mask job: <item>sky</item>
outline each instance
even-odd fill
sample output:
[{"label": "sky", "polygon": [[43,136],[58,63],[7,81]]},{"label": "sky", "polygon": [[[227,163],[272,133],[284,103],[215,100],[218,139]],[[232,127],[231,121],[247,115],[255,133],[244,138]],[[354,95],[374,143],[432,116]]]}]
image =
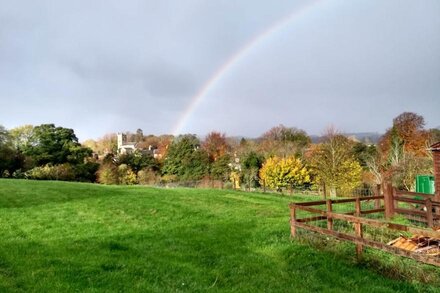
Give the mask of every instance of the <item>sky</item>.
[{"label": "sky", "polygon": [[280,124],[303,129],[310,134],[321,134],[330,124],[343,132],[383,132],[391,126],[393,118],[405,111],[415,112],[425,118],[427,128],[440,127],[440,0],[316,0],[312,1],[214,0],[157,1],[141,0],[65,1],[61,0],[15,1],[0,0],[0,124],[9,129],[20,125],[50,123],[74,129],[80,140],[102,137],[106,133],[143,130],[144,134],[191,133],[202,135],[214,130],[233,136],[257,137],[272,127]]}]

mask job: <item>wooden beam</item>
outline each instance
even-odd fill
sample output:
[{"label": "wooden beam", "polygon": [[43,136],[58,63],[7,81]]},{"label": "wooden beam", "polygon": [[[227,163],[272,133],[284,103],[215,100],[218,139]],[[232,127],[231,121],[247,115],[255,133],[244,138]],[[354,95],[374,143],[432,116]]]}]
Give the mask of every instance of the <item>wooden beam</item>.
[{"label": "wooden beam", "polygon": [[313,217],[310,217],[298,219],[295,221],[303,223],[314,221],[325,220],[328,218],[325,216],[317,216]]},{"label": "wooden beam", "polygon": [[401,214],[416,215],[424,217],[426,217],[426,213],[425,211],[409,209],[397,208],[399,209],[395,209],[395,212]]},{"label": "wooden beam", "polygon": [[326,215],[326,211],[325,210],[321,210],[319,209],[313,208],[306,206],[295,206],[296,209],[306,211],[313,213],[320,214],[325,216]]},{"label": "wooden beam", "polygon": [[414,259],[421,262],[437,266],[440,266],[440,261],[436,258],[414,253],[395,247],[389,246],[385,244],[371,240],[367,239],[361,238],[347,234],[335,231],[327,230],[327,229],[314,226],[302,223],[296,223],[296,226],[304,229],[335,237],[342,240],[350,241],[356,244],[360,244],[366,246],[379,249],[385,251],[401,256]]},{"label": "wooden beam", "polygon": [[402,202],[418,204],[423,205],[425,204],[425,199],[421,200],[421,199],[408,198],[404,197],[397,197],[396,196],[395,201]]},{"label": "wooden beam", "polygon": [[377,213],[381,213],[385,211],[385,209],[383,208],[377,208],[379,209],[364,210],[362,211],[362,215]]},{"label": "wooden beam", "polygon": [[321,205],[325,205],[326,203],[326,201],[322,200],[324,201],[316,201],[304,202],[300,202],[292,203],[289,205],[302,206],[308,206]]},{"label": "wooden beam", "polygon": [[396,192],[396,196],[398,197],[407,196],[420,196],[426,198],[433,198],[433,195],[422,193],[406,191],[397,190]]},{"label": "wooden beam", "polygon": [[426,229],[410,227],[405,225],[371,219],[364,218],[347,215],[339,214],[335,213],[331,213],[326,216],[332,217],[334,219],[346,220],[346,221],[355,223],[357,222],[375,227],[382,228],[389,228],[395,230],[406,232],[413,234],[435,238],[440,238],[440,231],[428,230]]}]

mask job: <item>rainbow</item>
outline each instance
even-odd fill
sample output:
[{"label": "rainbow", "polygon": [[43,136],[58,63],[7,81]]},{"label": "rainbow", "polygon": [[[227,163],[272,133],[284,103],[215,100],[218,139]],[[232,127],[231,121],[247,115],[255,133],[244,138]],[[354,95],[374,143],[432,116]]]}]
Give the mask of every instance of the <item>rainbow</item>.
[{"label": "rainbow", "polygon": [[207,95],[208,93],[231,68],[247,55],[248,55],[253,48],[262,43],[271,36],[289,24],[293,21],[298,21],[311,12],[321,3],[325,2],[322,0],[316,0],[300,8],[293,11],[283,18],[279,20],[263,31],[256,35],[226,60],[212,75],[192,98],[175,125],[172,129],[172,134],[176,135],[180,134],[192,115],[199,105]]}]

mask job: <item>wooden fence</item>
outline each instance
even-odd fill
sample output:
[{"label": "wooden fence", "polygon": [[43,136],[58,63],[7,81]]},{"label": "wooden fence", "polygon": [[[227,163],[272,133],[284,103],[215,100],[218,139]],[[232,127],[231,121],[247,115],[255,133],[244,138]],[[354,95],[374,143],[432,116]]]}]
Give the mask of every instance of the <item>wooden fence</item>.
[{"label": "wooden fence", "polygon": [[402,215],[408,219],[414,221],[425,223],[427,227],[433,227],[439,224],[440,218],[440,202],[434,201],[433,199],[433,195],[429,194],[420,193],[404,191],[399,191],[390,184],[386,184],[383,190],[385,211],[385,218],[389,219],[398,214]]},{"label": "wooden fence", "polygon": [[[370,230],[379,228],[400,233],[404,232],[440,240],[440,231],[436,231],[399,224],[386,221],[396,214],[402,214],[410,219],[425,223],[431,228],[440,218],[438,211],[440,207],[440,202],[435,202],[431,200],[432,195],[399,191],[388,185],[383,187],[383,195],[343,199],[330,199],[310,202],[290,203],[291,219],[291,234],[294,238],[297,234],[297,228],[301,228],[355,243],[358,257],[362,256],[363,247],[371,247],[433,265],[440,266],[440,258],[438,254],[434,256],[426,255],[391,246],[386,243],[372,239],[364,234],[365,228]],[[352,231],[337,231],[334,227],[335,220],[353,224]],[[346,210],[349,203],[354,203],[354,210]],[[378,219],[366,218],[365,215],[375,215]],[[338,211],[342,205],[344,207],[343,211]],[[307,216],[301,217],[299,211]],[[413,197],[422,197],[418,199]]]}]

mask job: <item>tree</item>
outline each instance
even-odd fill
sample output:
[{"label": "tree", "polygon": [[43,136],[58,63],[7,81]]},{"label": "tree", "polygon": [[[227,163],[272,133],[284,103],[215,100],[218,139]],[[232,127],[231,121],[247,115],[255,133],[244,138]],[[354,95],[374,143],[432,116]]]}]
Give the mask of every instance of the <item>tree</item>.
[{"label": "tree", "polygon": [[116,154],[117,152],[117,134],[115,133],[110,133],[105,135],[97,140],[90,139],[83,142],[83,146],[87,147],[93,150],[93,152],[101,156],[104,156],[110,153]]},{"label": "tree", "polygon": [[3,127],[5,126],[0,125],[0,146],[3,145],[7,144],[9,140],[9,135],[8,131]]},{"label": "tree", "polygon": [[162,171],[164,175],[175,175],[180,180],[198,180],[209,174],[209,159],[207,153],[199,148],[200,143],[197,137],[194,135],[186,134],[188,135],[182,135],[176,138],[169,147],[166,159],[165,159]]},{"label": "tree", "polygon": [[24,125],[11,129],[10,131],[10,135],[13,146],[18,150],[23,151],[28,145],[32,145],[36,142],[33,141],[34,137],[34,126],[32,125]]},{"label": "tree", "polygon": [[375,145],[368,145],[364,143],[360,142],[356,142],[358,143],[355,143],[352,149],[353,155],[354,157],[359,163],[363,168],[368,168],[367,166],[367,162],[371,157],[375,157],[377,154],[377,150]]},{"label": "tree", "polygon": [[285,157],[293,155],[301,155],[305,149],[311,142],[305,131],[292,127],[288,128],[283,125],[279,125],[270,129],[261,136],[260,141],[260,151],[264,153],[269,156],[275,155]]},{"label": "tree", "polygon": [[24,153],[32,158],[36,166],[44,165],[50,163],[55,165],[56,164],[70,163],[75,164],[83,163],[85,158],[90,156],[93,153],[91,149],[82,147],[78,142],[78,140],[72,129],[57,127],[53,124],[44,124],[35,127],[31,138],[32,144],[28,143],[24,148]]},{"label": "tree", "polygon": [[259,172],[262,183],[268,187],[280,191],[284,188],[289,187],[297,187],[310,182],[310,176],[308,171],[306,167],[302,164],[301,160],[293,157],[283,158],[277,157],[273,157],[266,160]]},{"label": "tree", "polygon": [[262,165],[264,161],[264,157],[261,155],[253,151],[250,151],[242,156],[242,164],[241,164],[243,176],[248,188],[249,189],[250,189],[252,185],[259,182],[258,173],[258,172]]},{"label": "tree", "polygon": [[143,169],[149,169],[154,171],[158,171],[159,169],[159,165],[158,163],[151,154],[138,151],[128,154],[123,154],[118,156],[117,159],[117,163],[120,164],[125,164],[129,166],[135,173]]},{"label": "tree", "polygon": [[21,169],[24,164],[24,158],[19,151],[17,151],[14,147],[9,133],[4,127],[0,125],[0,177],[10,177],[16,170]]},{"label": "tree", "polygon": [[429,130],[429,134],[430,138],[429,145],[433,145],[435,143],[440,142],[440,128],[433,128]]},{"label": "tree", "polygon": [[393,125],[383,136],[379,142],[379,161],[382,171],[382,177],[386,180],[391,180],[401,188],[408,189],[413,187],[413,181],[415,180],[416,172],[422,172],[427,161],[432,160],[431,154],[427,150],[431,133],[424,129],[425,122],[423,117],[417,114],[409,112],[404,112],[393,119]]},{"label": "tree", "polygon": [[338,189],[345,194],[360,184],[362,169],[360,165],[355,159],[351,150],[353,142],[333,129],[328,129],[323,142],[315,147],[312,151],[310,157],[310,163],[313,169],[313,172],[316,173],[318,182],[325,185],[330,191],[330,196],[335,197]]},{"label": "tree", "polygon": [[142,129],[140,129],[140,128],[136,130],[135,141],[136,142],[138,143],[143,141],[144,137]]},{"label": "tree", "polygon": [[397,130],[399,136],[403,142],[404,151],[415,154],[417,156],[426,156],[426,142],[429,138],[429,134],[424,128],[425,123],[423,116],[410,112],[405,112],[393,119],[393,125]]},{"label": "tree", "polygon": [[206,137],[202,145],[202,148],[206,151],[211,162],[212,162],[216,161],[219,157],[223,156],[228,151],[229,147],[226,141],[225,134],[222,134],[218,132],[210,132]]},{"label": "tree", "polygon": [[231,170],[230,166],[229,165],[232,159],[230,155],[229,154],[225,154],[219,157],[212,163],[211,167],[210,172],[212,179],[224,181],[227,181],[230,176]]},{"label": "tree", "polygon": [[393,185],[400,189],[411,191],[415,191],[415,181],[416,175],[421,174],[433,174],[433,165],[431,159],[427,157],[417,157],[411,153],[406,153],[402,159],[399,165],[394,168],[392,177]]}]

